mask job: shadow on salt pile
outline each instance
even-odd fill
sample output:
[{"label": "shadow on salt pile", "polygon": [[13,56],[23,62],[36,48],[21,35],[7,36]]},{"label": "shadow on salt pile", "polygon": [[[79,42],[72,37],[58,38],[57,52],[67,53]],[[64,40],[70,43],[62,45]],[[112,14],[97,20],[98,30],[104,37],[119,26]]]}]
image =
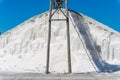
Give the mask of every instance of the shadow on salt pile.
[{"label": "shadow on salt pile", "polygon": [[[74,17],[76,16],[71,16],[76,18],[73,18],[74,23],[75,23],[74,27],[78,27],[76,28],[78,29],[80,34],[84,40],[84,41],[83,45],[85,42],[85,46],[89,52],[89,54],[86,50],[86,53],[89,55],[90,52],[90,56],[92,57],[93,62],[91,62],[93,66],[96,70],[97,71],[98,68],[99,71],[98,72],[106,72],[110,73],[118,71],[120,71],[120,65],[113,65],[109,64],[104,61],[103,60],[100,54],[101,52],[101,47],[96,44],[92,38],[92,36],[91,36],[86,24],[85,25],[84,20],[82,16],[83,15],[81,15],[78,13],[76,13],[80,15],[78,18],[78,16]],[[95,68],[97,67],[97,69]]]}]

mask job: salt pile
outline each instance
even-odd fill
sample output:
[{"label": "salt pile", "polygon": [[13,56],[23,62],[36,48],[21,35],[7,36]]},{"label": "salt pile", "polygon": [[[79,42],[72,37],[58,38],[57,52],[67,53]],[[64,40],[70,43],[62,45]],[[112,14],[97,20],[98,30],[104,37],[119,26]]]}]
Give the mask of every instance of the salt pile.
[{"label": "salt pile", "polygon": [[[72,11],[69,13],[70,17],[70,34],[71,46],[72,66],[72,73],[76,73],[95,72],[116,72],[120,70],[120,35],[119,33],[104,25],[82,14],[80,14]],[[0,36],[0,71],[3,72],[3,71],[8,72],[34,72],[45,73],[46,67],[47,40],[48,32],[48,27],[49,11],[44,13],[36,16],[30,19],[19,25],[15,28],[5,33]],[[60,22],[56,22],[52,23],[52,35],[51,39],[50,60],[50,72],[53,73],[67,73],[67,44],[66,27],[66,23],[62,21],[58,21]],[[60,12],[56,13],[54,17],[61,18],[65,17]]]}]

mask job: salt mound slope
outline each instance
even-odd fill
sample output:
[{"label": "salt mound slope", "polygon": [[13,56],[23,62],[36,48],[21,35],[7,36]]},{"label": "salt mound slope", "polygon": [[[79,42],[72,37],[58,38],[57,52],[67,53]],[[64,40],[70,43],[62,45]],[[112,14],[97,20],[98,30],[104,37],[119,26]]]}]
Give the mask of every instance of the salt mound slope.
[{"label": "salt mound slope", "polygon": [[[84,15],[76,13],[77,12],[70,12],[70,34],[71,46],[72,66],[72,71],[73,73],[94,72],[115,72],[120,70],[120,41],[120,34],[117,32],[98,22]],[[0,36],[0,71],[15,72],[36,72],[45,73],[46,65],[46,58],[47,44],[48,28],[48,24],[49,12],[47,12],[40,15],[34,17],[17,26],[17,27],[5,33]],[[52,30],[50,58],[50,72],[53,73],[66,73],[67,71],[67,52],[66,27],[66,23],[62,21],[58,21],[60,22],[52,22]],[[55,14],[54,18],[63,18],[65,17],[59,12]]]}]

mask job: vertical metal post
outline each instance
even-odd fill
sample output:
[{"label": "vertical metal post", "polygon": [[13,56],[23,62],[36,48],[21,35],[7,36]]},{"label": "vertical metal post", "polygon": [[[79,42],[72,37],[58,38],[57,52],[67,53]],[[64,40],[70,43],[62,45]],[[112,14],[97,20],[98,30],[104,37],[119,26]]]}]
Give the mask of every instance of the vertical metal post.
[{"label": "vertical metal post", "polygon": [[[50,48],[51,34],[51,24],[52,20],[57,20],[57,21],[61,20],[65,21],[62,19],[57,19],[59,20],[55,19],[52,19],[52,17],[58,9],[59,10],[60,10],[66,18],[66,25],[67,29],[66,27],[67,39],[67,55],[68,69],[68,73],[71,73],[72,72],[71,65],[71,57],[70,44],[70,37],[69,24],[69,19],[68,6],[68,0],[66,0],[66,14],[62,11],[60,5],[59,7],[57,2],[56,4],[55,7],[56,5],[56,10],[52,13],[53,4],[53,0],[50,0],[50,8],[49,21],[48,35],[47,51],[47,55],[46,64],[46,74],[50,73],[49,72],[49,68],[50,56]],[[61,4],[62,6],[62,3]]]},{"label": "vertical metal post", "polygon": [[70,36],[69,23],[69,18],[68,5],[68,0],[66,0],[66,11],[67,15],[66,19],[67,29],[67,43],[68,55],[68,73],[71,73],[72,72],[71,65],[71,57],[70,44]]},{"label": "vertical metal post", "polygon": [[52,8],[52,0],[50,0],[50,8],[49,21],[48,34],[48,38],[47,49],[47,53],[46,66],[46,74],[50,73],[49,72],[49,68],[50,56],[50,46],[51,34],[51,20]]}]

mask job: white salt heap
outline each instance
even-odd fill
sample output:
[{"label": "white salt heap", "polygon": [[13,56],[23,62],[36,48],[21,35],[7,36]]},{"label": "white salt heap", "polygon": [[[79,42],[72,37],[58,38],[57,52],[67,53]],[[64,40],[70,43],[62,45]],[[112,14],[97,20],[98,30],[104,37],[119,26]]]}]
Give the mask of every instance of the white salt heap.
[{"label": "white salt heap", "polygon": [[[84,15],[76,13],[77,12],[71,12],[69,13],[70,17],[70,34],[71,46],[72,66],[72,72],[74,73],[95,72],[116,72],[120,70],[120,35],[119,33],[100,23]],[[45,73],[46,67],[47,40],[48,32],[48,26],[49,12],[47,12],[40,15],[34,17],[25,22],[13,29],[5,33],[0,36],[0,71],[13,72],[34,72]],[[63,20],[58,22],[52,22],[52,35],[51,39],[50,60],[50,72],[53,73],[67,73],[67,49],[66,28],[66,24]],[[54,18],[64,18],[63,14],[59,12],[55,14]]]}]

